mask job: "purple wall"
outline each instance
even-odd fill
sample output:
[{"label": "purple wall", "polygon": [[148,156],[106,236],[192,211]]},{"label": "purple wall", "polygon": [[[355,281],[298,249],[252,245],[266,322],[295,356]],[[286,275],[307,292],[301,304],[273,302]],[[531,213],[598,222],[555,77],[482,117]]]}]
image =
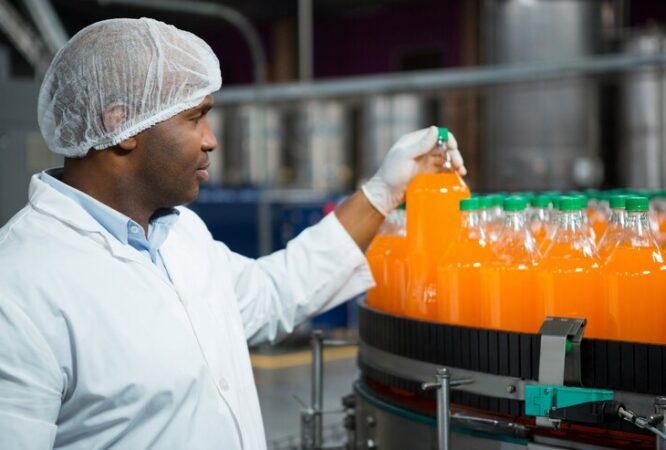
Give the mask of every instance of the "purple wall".
[{"label": "purple wall", "polygon": [[[314,74],[316,78],[393,72],[399,69],[401,54],[412,51],[427,51],[439,53],[443,66],[454,66],[458,64],[460,43],[459,32],[459,2],[448,0],[435,2],[420,2],[413,6],[402,5],[381,8],[374,12],[360,13],[346,17],[329,17],[316,15],[314,23]],[[247,46],[239,33],[234,29],[226,27],[218,32],[205,31],[200,35],[209,43],[220,59],[224,85],[252,83],[252,63]],[[272,59],[271,43],[272,29],[270,23],[255,23],[266,47],[270,66]]]},{"label": "purple wall", "polygon": [[459,8],[457,2],[439,2],[426,4],[419,4],[415,7],[403,5],[384,8],[379,14],[344,18],[318,18],[314,26],[315,70],[315,77],[331,77],[391,72],[399,69],[399,58],[402,53],[409,50],[436,50],[442,53],[443,66],[458,65],[460,41],[458,24]]}]

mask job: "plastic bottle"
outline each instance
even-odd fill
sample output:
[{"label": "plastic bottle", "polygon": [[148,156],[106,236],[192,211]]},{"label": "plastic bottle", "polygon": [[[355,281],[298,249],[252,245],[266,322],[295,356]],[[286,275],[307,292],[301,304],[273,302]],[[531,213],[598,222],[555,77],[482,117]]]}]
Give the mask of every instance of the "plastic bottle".
[{"label": "plastic bottle", "polygon": [[[457,206],[460,200],[470,197],[469,189],[458,172],[454,170],[448,158],[449,154],[445,152],[445,171],[441,173],[416,175],[407,189],[407,242],[409,279],[407,301],[405,305],[405,314],[418,319],[433,320],[437,317],[437,263],[458,234],[460,223],[460,211]],[[448,138],[448,130],[441,127],[437,145],[443,147]]]},{"label": "plastic bottle", "polygon": [[571,194],[570,196],[578,198],[581,204],[582,210],[582,217],[583,225],[585,232],[592,241],[592,242],[596,244],[597,240],[596,232],[590,221],[590,214],[589,198],[582,194],[576,192]]},{"label": "plastic bottle", "polygon": [[369,306],[388,312],[392,312],[396,309],[395,288],[397,275],[396,270],[396,254],[406,247],[405,228],[405,214],[404,209],[398,208],[388,215],[378,233],[371,243],[366,252],[366,257],[376,284],[367,294],[367,302]]},{"label": "plastic bottle", "polygon": [[596,205],[591,209],[591,213],[589,217],[593,228],[594,228],[597,240],[597,244],[599,243],[604,233],[610,219],[610,214],[611,214],[609,202],[610,196],[607,194],[599,191],[596,195]]},{"label": "plastic bottle", "polygon": [[486,316],[485,323],[487,328],[536,333],[541,323],[542,313],[537,302],[536,279],[535,267],[540,257],[536,241],[531,232],[525,216],[527,200],[521,197],[507,197],[504,201],[504,225],[497,241],[493,247],[494,259],[483,271],[483,283]]},{"label": "plastic bottle", "polygon": [[506,195],[497,193],[495,194],[488,195],[487,198],[491,205],[488,209],[488,216],[486,226],[486,230],[492,243],[496,242],[502,229],[504,224],[503,217],[503,201]]},{"label": "plastic bottle", "polygon": [[531,206],[529,221],[530,228],[539,246],[542,243],[546,237],[547,232],[550,219],[548,209],[550,201],[549,197],[544,195],[540,195],[532,198],[530,202]]},{"label": "plastic bottle", "polygon": [[666,266],[654,236],[650,228],[648,216],[648,199],[644,197],[631,197],[626,199],[626,216],[625,229],[622,238],[604,266],[603,271],[605,275],[608,292],[608,302],[611,319],[610,339],[666,345],[666,330],[663,326],[663,319],[666,315]]},{"label": "plastic bottle", "polygon": [[479,212],[481,225],[485,232],[492,246],[496,241],[499,234],[499,230],[495,230],[493,226],[494,212],[493,199],[489,196],[482,196],[478,197],[479,202]]},{"label": "plastic bottle", "polygon": [[386,308],[388,312],[398,315],[404,315],[405,303],[407,296],[407,281],[408,277],[407,258],[406,217],[405,204],[401,204],[395,212],[396,217],[395,234],[393,239],[392,248],[388,254],[385,262],[388,275],[387,290],[387,295],[388,303]]},{"label": "plastic bottle", "polygon": [[544,255],[548,249],[553,240],[557,230],[558,222],[560,213],[559,206],[560,195],[553,194],[548,196],[550,200],[550,205],[548,223],[546,228],[546,232],[544,237],[539,245],[540,254]]},{"label": "plastic bottle", "polygon": [[559,200],[560,211],[557,221],[557,229],[550,245],[540,262],[538,272],[538,283],[539,299],[543,304],[545,315],[574,318],[586,318],[588,322],[585,335],[592,338],[605,338],[607,331],[606,326],[607,310],[604,300],[600,270],[600,261],[593,242],[585,230],[583,219],[583,203],[579,197],[562,196]]},{"label": "plastic bottle", "polygon": [[438,321],[442,322],[477,327],[482,326],[482,315],[483,305],[482,298],[481,275],[482,268],[487,264],[492,257],[492,253],[488,239],[480,220],[479,205],[479,198],[472,198],[460,200],[461,222],[462,226],[455,242],[451,245],[438,266],[437,274],[438,286]]},{"label": "plastic bottle", "polygon": [[616,247],[622,236],[624,230],[625,214],[625,202],[626,196],[622,195],[609,195],[610,214],[607,226],[597,246],[597,251],[602,262],[606,261],[612,252]]}]

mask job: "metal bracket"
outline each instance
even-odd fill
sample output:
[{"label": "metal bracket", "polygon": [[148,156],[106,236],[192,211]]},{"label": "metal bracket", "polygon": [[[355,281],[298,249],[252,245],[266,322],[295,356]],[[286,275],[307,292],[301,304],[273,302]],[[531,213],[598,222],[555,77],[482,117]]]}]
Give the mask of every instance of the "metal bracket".
[{"label": "metal bracket", "polygon": [[[586,319],[555,317],[548,316],[544,321],[539,332],[541,336],[539,368],[539,384],[548,385],[565,385],[582,386],[580,346],[586,324]],[[537,425],[552,428],[558,427],[560,420],[542,417],[537,417]]]},{"label": "metal bracket", "polygon": [[457,386],[473,383],[473,379],[463,379],[451,380],[449,372],[447,368],[438,368],[436,374],[436,381],[423,383],[422,390],[437,390],[437,423],[438,445],[438,450],[450,450],[450,445],[451,414],[450,411],[450,389]]}]

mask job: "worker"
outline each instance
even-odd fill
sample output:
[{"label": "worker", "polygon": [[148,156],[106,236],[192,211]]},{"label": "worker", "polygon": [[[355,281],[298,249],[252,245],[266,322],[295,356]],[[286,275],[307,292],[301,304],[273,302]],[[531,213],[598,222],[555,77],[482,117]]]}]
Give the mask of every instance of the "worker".
[{"label": "worker", "polygon": [[[82,29],[56,55],[44,77],[38,100],[38,123],[49,150],[64,156],[64,166],[35,174],[30,181],[28,204],[0,230],[0,449],[12,449],[265,449],[266,443],[247,344],[275,340],[293,330],[297,324],[374,286],[363,252],[387,214],[403,200],[407,184],[417,173],[441,170],[442,154],[433,151],[438,133],[435,126],[405,135],[390,149],[377,174],[326,217],[287,244],[286,249],[255,260],[237,254],[213,238],[201,219],[184,205],[196,199],[200,184],[208,179],[209,154],[217,144],[206,115],[221,84],[219,62],[209,46],[195,35],[147,18],[105,20]],[[453,138],[449,148],[458,171],[465,170]]]}]

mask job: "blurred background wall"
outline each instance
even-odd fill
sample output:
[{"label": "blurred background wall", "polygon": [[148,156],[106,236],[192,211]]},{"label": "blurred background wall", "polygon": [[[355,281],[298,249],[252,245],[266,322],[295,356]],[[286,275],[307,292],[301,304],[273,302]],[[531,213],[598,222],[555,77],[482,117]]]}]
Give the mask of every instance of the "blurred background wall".
[{"label": "blurred background wall", "polygon": [[666,19],[666,3],[643,0],[215,0],[207,2],[165,0],[0,0],[0,224],[8,220],[26,201],[29,175],[61,163],[43,144],[36,122],[36,100],[41,74],[62,41],[90,23],[112,17],[154,17],[198,34],[210,44],[220,59],[224,83],[210,117],[221,147],[212,154],[211,183],[192,207],[202,213],[215,235],[252,257],[275,249],[330,208],[339,197],[353,190],[375,171],[387,151],[400,134],[432,124],[447,126],[456,134],[469,170],[468,181],[474,191],[604,188],[619,186],[662,188],[666,186],[666,160],[664,153],[665,40],[660,24]]}]

